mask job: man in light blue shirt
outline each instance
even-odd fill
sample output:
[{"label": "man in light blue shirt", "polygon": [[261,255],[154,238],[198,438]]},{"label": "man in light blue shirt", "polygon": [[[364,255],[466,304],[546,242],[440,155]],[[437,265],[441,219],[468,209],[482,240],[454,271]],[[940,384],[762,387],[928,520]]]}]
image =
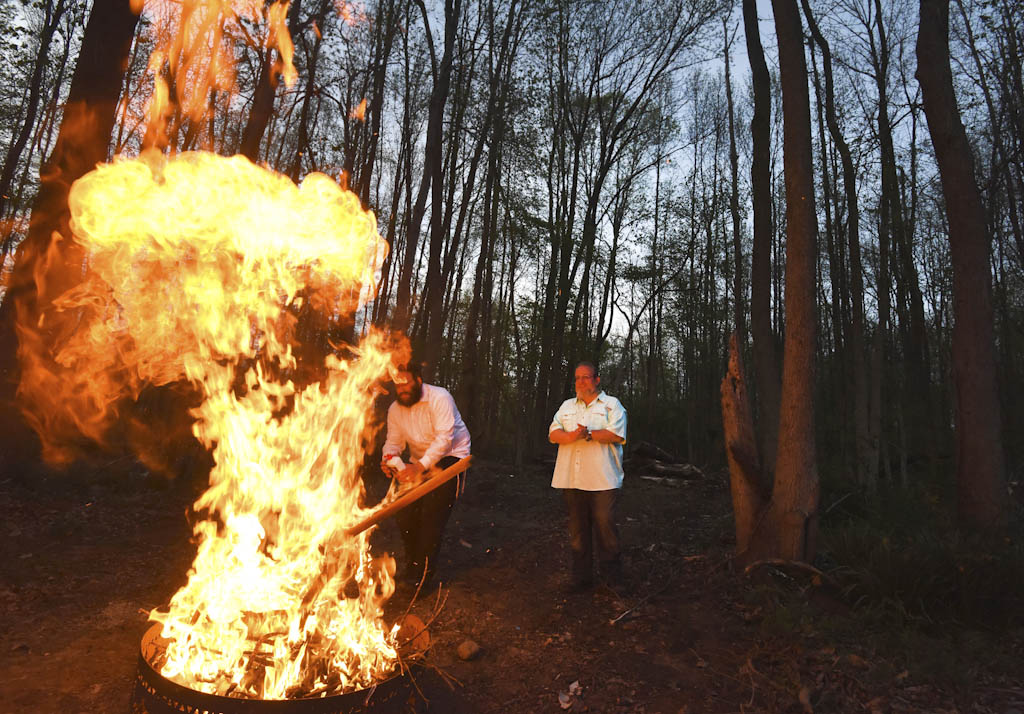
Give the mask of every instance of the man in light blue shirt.
[{"label": "man in light blue shirt", "polygon": [[567,503],[572,564],[570,592],[580,592],[593,586],[593,543],[596,538],[600,574],[603,580],[613,588],[621,586],[622,572],[619,537],[614,517],[614,508],[623,479],[622,460],[622,444],[626,442],[627,414],[619,401],[600,390],[600,377],[593,362],[580,362],[574,371],[576,398],[566,400],[558,409],[549,428],[549,440],[559,446],[551,487],[562,489]]}]

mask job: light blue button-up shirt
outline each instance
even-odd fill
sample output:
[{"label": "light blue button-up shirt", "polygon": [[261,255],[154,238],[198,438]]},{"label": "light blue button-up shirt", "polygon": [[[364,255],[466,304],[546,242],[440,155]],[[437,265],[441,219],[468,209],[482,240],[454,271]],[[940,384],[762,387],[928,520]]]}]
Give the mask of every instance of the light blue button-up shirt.
[{"label": "light blue button-up shirt", "polygon": [[[596,491],[620,488],[623,480],[622,458],[623,452],[621,443],[606,444],[595,441],[578,440],[570,444],[560,444],[551,485],[555,488],[568,488],[591,491]],[[581,424],[591,431],[608,430],[625,440],[627,424],[626,411],[618,400],[602,391],[589,405],[579,398],[567,399],[558,409],[549,428],[549,433],[558,429],[571,433]]]}]

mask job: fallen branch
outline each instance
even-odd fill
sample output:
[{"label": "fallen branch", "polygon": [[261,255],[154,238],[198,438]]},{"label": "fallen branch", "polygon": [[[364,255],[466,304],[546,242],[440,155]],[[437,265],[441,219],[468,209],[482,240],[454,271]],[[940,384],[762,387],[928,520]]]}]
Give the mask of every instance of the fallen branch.
[{"label": "fallen branch", "polygon": [[761,566],[772,566],[783,569],[791,569],[808,573],[821,579],[821,582],[837,589],[841,589],[838,584],[832,578],[822,571],[812,565],[799,561],[774,558],[770,559],[759,560],[751,563],[744,568],[744,575],[747,575],[754,569]]}]

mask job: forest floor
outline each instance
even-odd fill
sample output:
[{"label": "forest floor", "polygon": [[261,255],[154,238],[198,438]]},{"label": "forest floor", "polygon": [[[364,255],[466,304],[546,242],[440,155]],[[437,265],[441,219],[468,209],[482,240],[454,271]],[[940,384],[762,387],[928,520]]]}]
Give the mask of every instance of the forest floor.
[{"label": "forest floor", "polygon": [[[443,608],[437,609],[436,590],[420,594],[412,610],[430,622],[431,648],[402,711],[457,713],[519,712],[698,713],[755,712],[1024,712],[1024,661],[1016,677],[989,673],[982,662],[963,663],[969,677],[937,677],[905,651],[878,648],[858,628],[855,613],[835,593],[829,594],[807,577],[762,566],[748,575],[733,570],[730,560],[732,526],[726,474],[709,472],[686,480],[645,478],[643,470],[629,469],[618,512],[631,586],[619,594],[601,588],[580,595],[565,595],[567,552],[564,505],[549,485],[550,465],[537,463],[517,472],[501,462],[477,460],[450,521],[441,558]],[[150,609],[164,606],[184,580],[195,551],[184,513],[198,491],[179,484],[166,485],[139,473],[112,478],[23,477],[0,475],[0,708],[12,714],[127,712],[136,676],[138,649]],[[396,547],[394,523],[385,522],[374,536],[375,548]],[[479,657],[463,661],[456,652],[469,639],[480,645]],[[949,651],[937,653],[943,661],[956,660],[956,643],[947,637]],[[397,600],[387,607],[391,617],[404,608]]]}]

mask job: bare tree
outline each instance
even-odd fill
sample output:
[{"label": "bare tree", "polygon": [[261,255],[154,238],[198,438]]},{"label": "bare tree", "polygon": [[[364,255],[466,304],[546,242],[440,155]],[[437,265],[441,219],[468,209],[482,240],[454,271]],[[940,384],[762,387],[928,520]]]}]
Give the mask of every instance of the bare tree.
[{"label": "bare tree", "polygon": [[[786,322],[777,463],[770,501],[762,506],[762,492],[751,445],[748,413],[743,403],[742,376],[736,341],[728,375],[722,385],[724,415],[733,419],[725,422],[732,477],[736,514],[737,542],[747,546],[740,558],[778,557],[808,562],[814,558],[817,534],[819,486],[816,455],[814,381],[817,324],[815,291],[817,222],[815,212],[809,100],[800,13],[796,0],[773,0],[780,61],[780,74],[783,96],[787,235],[785,308]],[[763,511],[754,516],[748,509],[760,507]]]},{"label": "bare tree", "polygon": [[[11,442],[11,449],[1,449],[11,455],[19,454],[24,447],[24,431],[15,424],[17,410],[11,403],[15,386],[20,376],[16,358],[16,349],[21,358],[50,362],[47,349],[51,336],[71,326],[63,326],[55,319],[41,322],[43,315],[50,312],[51,301],[80,279],[82,255],[70,242],[68,195],[72,183],[106,159],[127,59],[138,18],[123,0],[96,0],[86,26],[56,145],[40,171],[40,188],[33,207],[28,237],[18,246],[10,287],[0,308],[0,395],[4,404],[1,410],[8,422],[2,436]],[[19,390],[27,396],[21,404],[31,406],[33,389],[45,389],[45,384],[33,382],[20,384]]]},{"label": "bare tree", "polygon": [[954,323],[953,338],[953,375],[956,397],[956,460],[959,514],[964,525],[983,530],[999,529],[1007,523],[1007,498],[999,400],[997,386],[989,260],[990,246],[983,205],[974,174],[971,148],[960,117],[953,86],[949,55],[949,0],[920,0],[920,30],[916,49],[918,60],[917,78],[921,85],[925,112],[939,169],[948,218],[950,247],[953,261]]}]

